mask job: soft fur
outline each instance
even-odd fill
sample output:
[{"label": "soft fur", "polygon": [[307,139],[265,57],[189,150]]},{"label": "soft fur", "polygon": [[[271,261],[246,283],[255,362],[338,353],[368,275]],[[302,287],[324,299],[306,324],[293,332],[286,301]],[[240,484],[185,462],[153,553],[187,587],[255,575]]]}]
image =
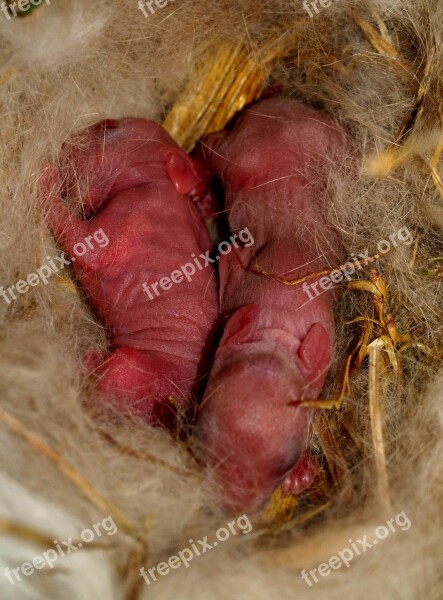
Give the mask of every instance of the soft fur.
[{"label": "soft fur", "polygon": [[[389,287],[389,308],[402,332],[409,331],[432,351],[426,355],[411,350],[402,355],[403,377],[398,385],[384,385],[382,402],[385,442],[392,508],[385,514],[380,508],[368,415],[368,372],[365,366],[351,380],[351,397],[337,417],[326,415],[337,431],[353,430],[354,438],[338,435],[336,462],[327,466],[336,478],[327,482],[329,508],[300,526],[294,521],[277,530],[255,521],[252,533],[235,537],[149,586],[138,576],[138,567],[156,565],[197,539],[212,535],[229,520],[213,506],[211,483],[184,442],[137,423],[97,425],[88,414],[89,381],[80,359],[86,350],[105,351],[107,342],[102,326],[97,322],[68,270],[20,296],[9,305],[0,298],[0,376],[3,409],[22,424],[0,412],[0,436],[4,470],[0,513],[3,521],[21,523],[54,539],[67,539],[114,511],[116,506],[148,542],[148,552],[135,560],[136,544],[119,520],[119,533],[104,540],[107,550],[83,548],[77,555],[60,559],[54,571],[38,571],[13,587],[3,575],[3,566],[16,567],[46,549],[11,529],[1,543],[0,594],[4,599],[189,598],[200,599],[339,598],[437,599],[442,597],[441,538],[443,527],[442,481],[443,376],[441,355],[442,317],[439,279],[425,274],[439,262],[428,262],[442,255],[442,203],[427,166],[441,137],[437,105],[442,95],[443,7],[437,0],[336,0],[311,20],[298,1],[282,0],[176,0],[145,19],[134,0],[52,0],[24,18],[0,19],[1,168],[0,172],[1,234],[0,284],[7,288],[34,271],[59,250],[43,219],[37,191],[42,166],[56,159],[64,142],[89,125],[105,118],[141,117],[161,121],[181,91],[191,71],[193,50],[208,37],[246,38],[252,50],[273,32],[293,27],[297,52],[276,64],[272,76],[284,93],[331,114],[347,131],[356,149],[359,172],[345,183],[332,169],[328,185],[336,187],[335,201],[326,217],[341,237],[346,257],[366,251],[376,253],[377,243],[407,225],[418,242],[416,259],[412,265],[414,246],[401,245],[377,263]],[[409,531],[398,531],[346,567],[333,572],[309,589],[299,572],[316,566],[403,510],[413,522]],[[335,360],[324,397],[336,396],[344,358],[354,335],[347,321],[370,310],[370,295],[344,290],[336,312],[337,343]],[[368,163],[395,142],[416,101],[419,80],[424,82],[425,97],[416,124],[396,168],[377,180],[369,175]],[[378,53],[356,21],[352,7],[392,42],[403,58]],[[48,454],[48,447],[95,488],[94,501],[82,482],[74,484]],[[132,555],[136,568],[123,570]]]}]

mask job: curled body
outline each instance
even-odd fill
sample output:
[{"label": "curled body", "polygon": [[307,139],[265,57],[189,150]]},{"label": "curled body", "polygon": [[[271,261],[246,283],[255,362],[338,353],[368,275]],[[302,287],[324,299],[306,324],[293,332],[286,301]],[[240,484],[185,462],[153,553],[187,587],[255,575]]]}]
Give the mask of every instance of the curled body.
[{"label": "curled body", "polygon": [[201,408],[197,429],[197,435],[202,453],[212,467],[223,506],[230,511],[257,511],[265,505],[277,485],[307,480],[299,470],[310,461],[298,462],[306,447],[308,426],[313,412],[298,405],[302,400],[318,398],[330,365],[334,347],[333,292],[328,291],[310,300],[301,286],[289,287],[253,271],[256,264],[266,272],[294,279],[334,264],[339,254],[339,240],[325,218],[325,204],[328,200],[327,177],[332,163],[336,168],[347,158],[349,149],[345,137],[329,117],[291,100],[278,98],[261,101],[244,112],[230,130],[211,135],[203,141],[202,150],[209,169],[222,183],[225,194],[225,206],[231,230],[235,231],[248,226],[255,241],[251,248],[244,247],[220,260],[221,307],[226,323]]},{"label": "curled body", "polygon": [[[59,165],[46,168],[41,186],[47,222],[65,252],[72,256],[75,244],[100,229],[109,239],[108,246],[92,249],[73,263],[76,276],[90,304],[108,332],[111,350],[98,368],[94,399],[103,409],[109,404],[121,411],[141,416],[151,423],[165,422],[176,409],[186,409],[199,386],[199,382],[207,367],[206,357],[217,312],[217,285],[212,268],[197,270],[191,281],[186,279],[161,294],[148,297],[144,290],[148,284],[169,276],[195,255],[208,252],[212,245],[197,204],[207,193],[207,175],[181,150],[158,124],[140,119],[127,119],[119,121],[105,121],[90,128],[74,143],[65,147]],[[65,201],[74,199],[74,206],[69,209]]]}]

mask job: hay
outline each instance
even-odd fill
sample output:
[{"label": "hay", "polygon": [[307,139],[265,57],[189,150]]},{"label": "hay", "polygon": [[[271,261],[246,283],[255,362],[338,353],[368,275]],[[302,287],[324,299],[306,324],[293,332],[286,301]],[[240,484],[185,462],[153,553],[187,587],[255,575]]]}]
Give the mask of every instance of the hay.
[{"label": "hay", "polygon": [[[94,549],[59,562],[52,577],[41,571],[13,586],[0,575],[0,594],[5,598],[159,598],[304,598],[315,593],[317,598],[440,598],[443,592],[440,551],[443,475],[441,464],[443,415],[442,314],[441,298],[443,209],[443,118],[442,103],[443,7],[438,1],[339,0],[310,18],[299,1],[175,0],[145,19],[133,0],[59,2],[42,5],[26,17],[8,20],[0,13],[0,95],[2,107],[0,190],[1,238],[0,284],[7,288],[37,268],[58,250],[42,219],[37,192],[39,173],[72,135],[100,119],[136,116],[161,120],[188,150],[203,132],[219,128],[268,85],[333,115],[352,139],[358,171],[349,179],[331,169],[326,195],[335,198],[327,216],[343,243],[343,261],[367,249],[387,287],[387,314],[395,315],[396,332],[411,335],[411,347],[393,344],[399,370],[387,369],[384,349],[372,346],[369,363],[359,354],[360,367],[344,380],[343,371],[362,349],[381,336],[375,325],[372,338],[364,339],[355,318],[374,319],[374,295],[343,288],[336,309],[337,351],[322,399],[343,399],[339,409],[319,410],[312,428],[311,454],[321,469],[315,485],[294,502],[276,494],[267,514],[256,517],[251,534],[236,537],[148,587],[139,576],[139,567],[155,565],[228,521],[213,504],[210,482],[192,456],[192,445],[138,423],[95,425],[87,412],[88,380],[80,359],[85,350],[106,348],[106,339],[68,271],[8,303],[0,297],[0,383],[2,390],[0,437],[4,474],[0,505],[2,566],[15,567],[39,553],[39,543],[53,538],[66,539],[111,513],[119,532],[106,540],[109,549],[103,554]],[[336,570],[309,589],[299,573],[324,561],[403,510],[412,522],[411,530],[394,533],[347,568]],[[407,225],[414,237],[414,245],[403,245],[380,257],[376,244]],[[363,268],[355,279],[368,282],[371,273]],[[201,62],[202,52],[213,58]]]}]

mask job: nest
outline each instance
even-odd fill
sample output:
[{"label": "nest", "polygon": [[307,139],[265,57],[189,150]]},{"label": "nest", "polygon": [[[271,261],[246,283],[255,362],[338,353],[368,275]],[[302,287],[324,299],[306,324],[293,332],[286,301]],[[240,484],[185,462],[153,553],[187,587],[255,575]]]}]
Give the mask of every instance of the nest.
[{"label": "nest", "polygon": [[[266,93],[285,94],[332,114],[351,137],[359,170],[351,182],[331,169],[330,184],[336,198],[326,217],[343,239],[343,265],[366,250],[371,261],[360,260],[351,281],[343,283],[336,311],[337,345],[334,362],[312,426],[310,451],[321,472],[312,487],[297,499],[277,490],[265,511],[253,519],[253,533],[231,541],[194,564],[187,575],[179,570],[148,588],[140,577],[140,568],[166,559],[193,539],[207,535],[227,520],[212,503],[210,480],[195,461],[189,443],[138,423],[96,425],[87,410],[88,382],[79,360],[85,349],[106,347],[104,332],[87,307],[70,271],[8,304],[1,302],[0,379],[3,391],[0,416],[5,488],[0,526],[4,536],[28,560],[42,548],[53,547],[56,535],[65,539],[100,517],[111,515],[119,533],[84,550],[88,566],[64,561],[62,573],[51,580],[34,576],[12,588],[8,580],[0,583],[6,599],[31,590],[45,598],[60,597],[64,568],[72,575],[72,597],[95,598],[107,584],[113,597],[133,600],[152,594],[160,597],[272,597],[311,593],[299,573],[327,560],[344,546],[403,510],[413,523],[410,532],[397,532],[345,571],[329,575],[315,588],[319,597],[442,598],[443,590],[438,538],[442,530],[442,471],[440,466],[442,415],[442,310],[440,292],[443,273],[443,43],[443,6],[437,1],[401,2],[341,0],[310,14],[300,3],[196,0],[171,4],[145,18],[134,3],[120,0],[112,6],[105,2],[47,5],[22,18],[0,23],[1,95],[3,106],[1,190],[2,243],[1,283],[10,285],[35,269],[57,250],[38,209],[37,175],[71,135],[99,119],[137,116],[159,120],[187,152],[203,134],[222,129],[240,110]],[[378,242],[406,227],[412,242],[379,253]],[[86,582],[95,565],[104,565],[96,587]],[[13,488],[19,501],[12,508],[8,499]],[[298,283],[262,272],[288,286]],[[53,524],[50,516],[55,505],[57,516]]]}]

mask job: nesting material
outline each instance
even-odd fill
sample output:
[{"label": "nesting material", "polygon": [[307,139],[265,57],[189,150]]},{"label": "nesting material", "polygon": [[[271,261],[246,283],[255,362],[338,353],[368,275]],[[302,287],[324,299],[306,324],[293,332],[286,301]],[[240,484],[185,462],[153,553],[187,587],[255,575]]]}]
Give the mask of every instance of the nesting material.
[{"label": "nesting material", "polygon": [[[316,12],[311,4],[284,0],[196,0],[161,3],[146,18],[134,0],[61,1],[42,4],[26,16],[8,19],[0,12],[1,167],[0,172],[0,282],[7,297],[0,295],[0,388],[0,440],[3,463],[0,502],[0,594],[2,598],[140,599],[145,598],[317,598],[442,598],[443,592],[441,556],[443,471],[442,467],[443,391],[441,282],[443,265],[443,5],[437,0],[338,0]],[[264,93],[282,93],[331,114],[347,132],[354,150],[356,169],[349,178],[331,167],[325,196],[335,198],[326,215],[342,242],[342,265],[364,253],[374,259],[355,268],[350,281],[342,280],[336,312],[337,341],[334,362],[311,431],[310,453],[320,469],[314,486],[295,499],[277,490],[266,512],[251,517],[252,531],[235,535],[203,555],[148,584],[140,575],[140,567],[152,568],[205,536],[212,537],[231,520],[214,503],[211,475],[194,459],[192,437],[183,441],[138,422],[95,423],[88,411],[89,378],[81,359],[86,351],[105,351],[107,335],[92,313],[69,267],[14,297],[6,291],[60,253],[44,221],[37,192],[40,173],[73,135],[100,119],[132,116],[158,120],[188,152],[201,135],[223,127],[238,111]],[[109,516],[118,528],[55,563],[11,583],[4,573],[54,547],[54,540],[78,540],[82,531]],[[317,568],[366,535],[370,542],[381,525],[389,530],[385,539],[323,576]],[[392,238],[406,227],[412,238],[393,247]],[[380,252],[380,241],[392,240],[389,252]]]}]

